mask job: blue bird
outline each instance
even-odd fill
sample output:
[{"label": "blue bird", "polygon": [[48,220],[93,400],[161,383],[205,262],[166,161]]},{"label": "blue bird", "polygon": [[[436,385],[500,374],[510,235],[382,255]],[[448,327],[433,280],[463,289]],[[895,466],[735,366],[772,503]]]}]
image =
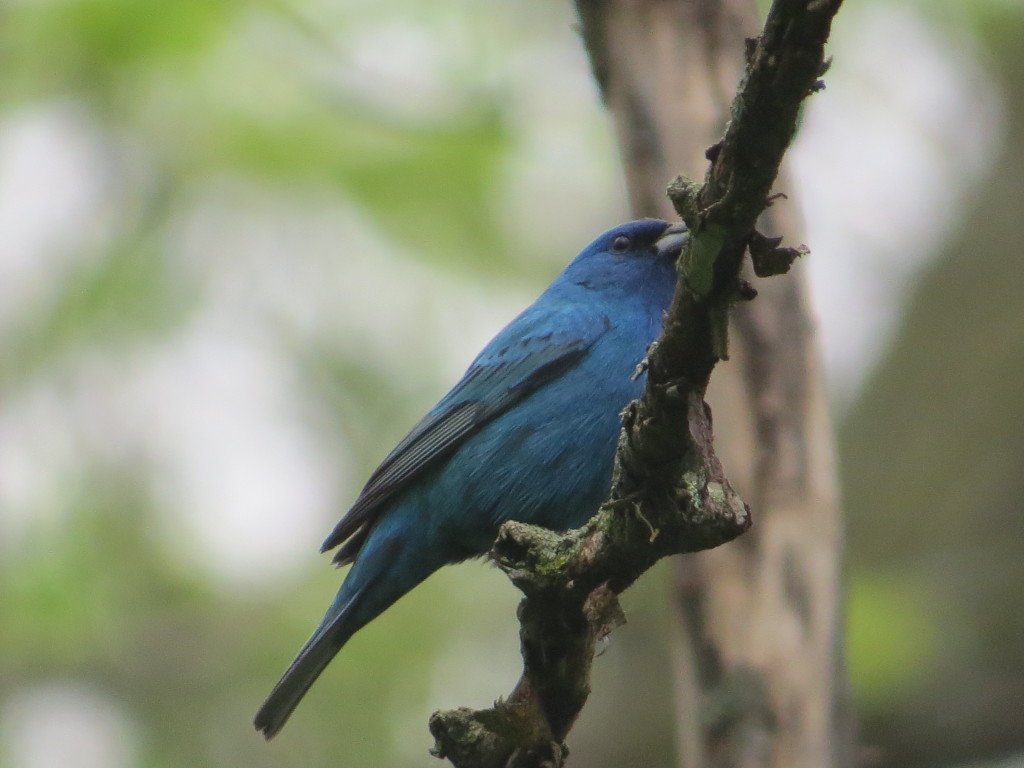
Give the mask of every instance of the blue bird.
[{"label": "blue bird", "polygon": [[649,344],[657,338],[676,283],[675,263],[686,236],[683,225],[647,218],[624,224],[601,235],[578,255],[537,300],[510,323],[483,349],[454,388],[429,412],[379,465],[351,508],[322,544],[322,552],[339,547],[334,562],[353,565],[322,621],[257,713],[254,726],[269,739],[280,730],[311,685],[351,636],[440,567],[487,553],[503,521],[518,520],[562,531],[585,524],[608,494],[623,407],[642,393],[643,377],[635,374]]}]

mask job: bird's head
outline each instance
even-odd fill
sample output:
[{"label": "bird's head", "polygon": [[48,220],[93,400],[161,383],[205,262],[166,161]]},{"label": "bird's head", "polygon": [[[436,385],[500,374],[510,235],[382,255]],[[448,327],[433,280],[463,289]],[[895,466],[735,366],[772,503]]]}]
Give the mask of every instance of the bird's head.
[{"label": "bird's head", "polygon": [[560,278],[567,284],[594,290],[620,290],[624,293],[646,292],[655,289],[667,289],[670,293],[675,283],[675,265],[688,235],[685,226],[680,222],[671,224],[660,219],[642,219],[617,226],[598,237],[573,260]]}]

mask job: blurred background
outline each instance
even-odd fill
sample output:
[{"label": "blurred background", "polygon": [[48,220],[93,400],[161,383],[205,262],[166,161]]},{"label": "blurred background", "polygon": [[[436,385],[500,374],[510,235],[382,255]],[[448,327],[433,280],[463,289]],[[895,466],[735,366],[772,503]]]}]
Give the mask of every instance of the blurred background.
[{"label": "blurred background", "polygon": [[[264,0],[12,0],[0,7],[0,767],[173,768],[180,766],[434,766],[426,723],[431,710],[459,705],[484,706],[511,688],[519,673],[515,589],[483,562],[444,570],[355,637],[276,740],[266,746],[249,725],[256,708],[318,619],[341,579],[316,548],[382,456],[459,375],[478,349],[598,233],[627,216],[615,149],[565,1]],[[1024,308],[1020,249],[1024,200],[1024,2],[1018,0],[860,0],[837,17],[827,92],[811,100],[792,160],[811,256],[807,259],[838,431],[848,518],[848,650],[867,763],[885,766],[1024,766],[1024,672]],[[569,742],[578,766],[670,766],[674,763],[665,570],[660,568],[624,598],[630,621],[596,663],[595,694]]]}]

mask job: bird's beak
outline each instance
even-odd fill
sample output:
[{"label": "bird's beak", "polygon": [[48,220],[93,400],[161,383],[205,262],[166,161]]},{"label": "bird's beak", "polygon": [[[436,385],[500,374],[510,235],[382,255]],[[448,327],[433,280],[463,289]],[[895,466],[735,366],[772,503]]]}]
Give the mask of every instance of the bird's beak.
[{"label": "bird's beak", "polygon": [[656,241],[655,246],[659,256],[670,256],[676,259],[680,254],[683,246],[688,236],[688,231],[685,225],[681,222],[676,222],[668,226],[663,233],[660,238]]}]

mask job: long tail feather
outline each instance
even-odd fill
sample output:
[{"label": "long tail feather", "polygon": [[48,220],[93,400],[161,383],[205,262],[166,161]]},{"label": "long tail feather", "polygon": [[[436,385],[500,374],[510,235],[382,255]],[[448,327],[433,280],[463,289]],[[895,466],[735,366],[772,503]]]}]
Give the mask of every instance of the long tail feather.
[{"label": "long tail feather", "polygon": [[[281,729],[310,687],[352,635],[451,558],[422,536],[411,538],[402,535],[402,526],[392,522],[398,533],[382,524],[377,527],[364,546],[322,621],[260,708],[254,720],[255,727],[269,740]],[[408,518],[399,517],[398,524]]]},{"label": "long tail feather", "polygon": [[352,612],[361,596],[361,592],[353,596],[338,613],[325,622],[310,638],[264,702],[255,716],[254,725],[268,741],[279,732],[308,690],[330,662],[361,624],[355,625],[350,620]]}]

